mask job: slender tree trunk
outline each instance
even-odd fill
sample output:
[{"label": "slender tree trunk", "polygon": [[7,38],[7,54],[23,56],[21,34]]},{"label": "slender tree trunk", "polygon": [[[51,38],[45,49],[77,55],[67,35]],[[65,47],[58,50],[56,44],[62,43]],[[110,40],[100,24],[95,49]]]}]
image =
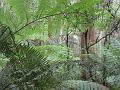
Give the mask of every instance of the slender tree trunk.
[{"label": "slender tree trunk", "polygon": [[51,33],[52,21],[50,16],[48,19],[48,37],[51,38],[52,34]]}]

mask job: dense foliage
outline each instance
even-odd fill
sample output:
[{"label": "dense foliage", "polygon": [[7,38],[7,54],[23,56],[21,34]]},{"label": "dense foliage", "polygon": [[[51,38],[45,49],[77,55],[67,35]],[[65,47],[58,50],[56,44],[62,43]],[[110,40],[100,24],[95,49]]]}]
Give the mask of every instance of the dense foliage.
[{"label": "dense foliage", "polygon": [[119,1],[113,0],[0,0],[0,90],[119,90],[120,88],[120,39],[119,35],[120,19],[120,5]]}]

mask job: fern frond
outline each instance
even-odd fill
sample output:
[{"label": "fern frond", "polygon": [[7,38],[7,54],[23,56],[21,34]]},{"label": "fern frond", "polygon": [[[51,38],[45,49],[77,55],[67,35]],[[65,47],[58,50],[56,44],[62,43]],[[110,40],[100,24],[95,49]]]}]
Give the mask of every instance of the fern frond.
[{"label": "fern frond", "polygon": [[92,82],[87,81],[75,80],[67,80],[69,81],[64,81],[59,89],[59,86],[58,89],[67,90],[65,89],[70,90],[110,90],[108,88],[102,85]]}]

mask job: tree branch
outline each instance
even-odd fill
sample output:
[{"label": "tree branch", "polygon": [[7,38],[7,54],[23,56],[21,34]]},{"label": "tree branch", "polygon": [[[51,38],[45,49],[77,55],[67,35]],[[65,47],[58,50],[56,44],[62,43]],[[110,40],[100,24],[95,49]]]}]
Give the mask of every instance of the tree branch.
[{"label": "tree branch", "polygon": [[88,49],[96,44],[102,40],[110,35],[117,29],[118,29],[118,25],[120,24],[120,18],[117,23],[115,23],[117,24],[112,27],[110,32],[98,40],[95,41],[97,42],[95,42],[86,48]]}]

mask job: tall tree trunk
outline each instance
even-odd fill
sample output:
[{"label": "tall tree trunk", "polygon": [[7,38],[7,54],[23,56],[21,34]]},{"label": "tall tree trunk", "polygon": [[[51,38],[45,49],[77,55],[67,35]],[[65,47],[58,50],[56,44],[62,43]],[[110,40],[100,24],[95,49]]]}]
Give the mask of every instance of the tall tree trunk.
[{"label": "tall tree trunk", "polygon": [[[88,45],[86,46],[89,46],[93,43],[95,42],[95,31],[93,26],[89,27],[89,28],[87,36],[88,41],[87,42]],[[95,53],[96,51],[94,46],[90,48],[89,47],[89,51],[92,53]]]},{"label": "tall tree trunk", "polygon": [[80,40],[81,44],[80,42],[81,46],[80,44],[81,50],[81,54],[85,54],[90,52],[95,53],[96,52],[95,47],[92,47],[88,49],[88,45],[89,46],[93,43],[95,42],[95,31],[93,27],[89,27],[87,31],[86,29],[86,32],[81,33],[81,42]]},{"label": "tall tree trunk", "polygon": [[[89,58],[85,55],[91,53],[95,53],[95,49],[96,48],[92,47],[88,49],[88,46],[92,44],[94,41],[95,43],[95,32],[93,27],[94,26],[90,27],[86,30],[86,32],[81,33],[81,46],[80,44],[81,48],[81,52],[80,59],[83,61],[87,58],[85,57]],[[89,68],[89,73],[84,70],[81,71],[81,76],[80,74],[81,79],[85,80],[89,77],[92,77],[93,76],[91,70],[91,68]]]}]

